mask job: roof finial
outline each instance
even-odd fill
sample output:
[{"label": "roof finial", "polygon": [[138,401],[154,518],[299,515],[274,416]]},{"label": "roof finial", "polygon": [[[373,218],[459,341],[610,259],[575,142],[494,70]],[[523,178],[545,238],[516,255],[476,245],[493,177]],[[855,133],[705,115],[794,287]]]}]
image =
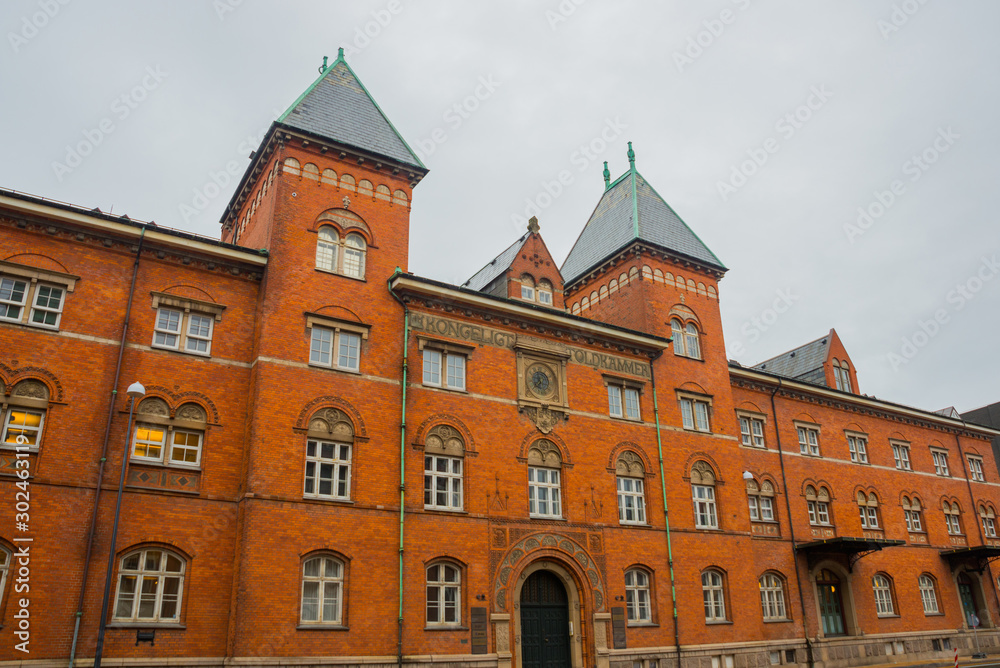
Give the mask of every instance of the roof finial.
[{"label": "roof finial", "polygon": [[606,189],[610,187],[610,173],[608,167],[608,162],[604,160],[604,165],[603,176],[605,184]]},{"label": "roof finial", "polygon": [[628,143],[628,149],[627,156],[630,163],[630,166],[634,168],[635,156],[632,146],[632,142],[630,140]]},{"label": "roof finial", "polygon": [[324,55],[323,59],[323,63],[321,67],[320,67],[318,71],[322,74],[327,68],[328,57]]},{"label": "roof finial", "polygon": [[533,216],[529,219],[527,228],[530,233],[538,233],[540,228],[537,217]]},{"label": "roof finial", "polygon": [[338,52],[338,59],[343,61],[344,57],[344,49],[343,47],[339,47]]}]

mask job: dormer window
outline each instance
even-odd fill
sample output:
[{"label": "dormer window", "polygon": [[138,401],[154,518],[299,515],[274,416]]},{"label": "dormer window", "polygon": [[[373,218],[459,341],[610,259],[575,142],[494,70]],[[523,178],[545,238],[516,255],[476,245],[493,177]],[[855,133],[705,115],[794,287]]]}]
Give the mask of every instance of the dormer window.
[{"label": "dormer window", "polygon": [[520,277],[521,289],[521,299],[527,301],[535,302],[535,284],[534,279],[530,276],[525,274]]},{"label": "dormer window", "polygon": [[550,282],[542,278],[537,285],[537,302],[543,305],[551,306],[553,302],[553,295],[552,286]]},{"label": "dormer window", "polygon": [[833,370],[837,389],[843,391],[851,393],[852,389],[850,377],[849,363],[845,360],[841,362],[834,358],[833,363]]}]

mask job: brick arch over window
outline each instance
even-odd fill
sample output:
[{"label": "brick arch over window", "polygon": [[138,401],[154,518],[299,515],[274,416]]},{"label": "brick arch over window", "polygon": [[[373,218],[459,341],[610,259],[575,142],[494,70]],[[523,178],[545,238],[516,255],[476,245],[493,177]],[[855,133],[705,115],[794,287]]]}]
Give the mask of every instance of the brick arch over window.
[{"label": "brick arch over window", "polygon": [[427,440],[431,433],[440,431],[440,427],[449,427],[457,432],[457,437],[461,440],[463,447],[463,453],[467,455],[476,455],[476,446],[471,432],[462,420],[450,414],[434,414],[425,419],[417,428],[415,437],[412,446],[419,447],[427,447]]},{"label": "brick arch over window", "polygon": [[653,468],[653,464],[646,454],[636,443],[628,441],[624,441],[617,444],[610,452],[606,468],[610,472],[614,472],[618,470],[618,463],[628,452],[638,459],[638,464],[644,469],[644,477],[650,478],[654,478]]},{"label": "brick arch over window", "polygon": [[317,230],[325,224],[335,226],[341,233],[360,232],[364,237],[369,246],[375,245],[375,239],[369,226],[359,215],[346,209],[335,208],[326,210],[319,215],[313,225],[313,231]]},{"label": "brick arch over window", "polygon": [[761,414],[765,414],[765,411],[761,409],[758,405],[750,401],[743,401],[736,406],[736,410],[742,410]]},{"label": "brick arch over window", "polygon": [[308,429],[312,417],[321,409],[330,408],[341,411],[352,426],[355,440],[362,439],[366,440],[369,438],[364,420],[361,415],[353,405],[340,397],[334,396],[323,396],[315,399],[308,403],[301,411],[294,427],[295,430],[304,431]]},{"label": "brick arch over window", "polygon": [[6,386],[3,392],[10,392],[13,387],[24,380],[34,380],[44,385],[48,393],[48,401],[61,404],[65,401],[61,383],[55,375],[46,369],[39,367],[28,367],[12,368],[0,362],[0,380],[4,380]]},{"label": "brick arch over window", "polygon": [[[831,485],[827,482],[823,480],[805,479],[802,485],[802,495],[808,498],[810,495],[809,488],[812,487],[814,491],[813,493],[818,500],[833,501],[835,498],[832,491]],[[825,490],[826,495],[824,499],[821,490]]]},{"label": "brick arch over window", "polygon": [[681,391],[691,392],[707,396],[711,396],[710,394],[704,387],[697,383],[688,381],[681,385],[678,389],[683,390]]},{"label": "brick arch over window", "polygon": [[568,448],[563,440],[556,434],[552,432],[546,435],[539,434],[537,431],[531,431],[522,441],[520,451],[518,456],[518,460],[524,462],[530,459],[529,455],[532,449],[558,454],[562,467],[567,468],[572,467],[572,462]]},{"label": "brick arch over window", "polygon": [[722,484],[722,479],[720,473],[720,468],[716,460],[710,454],[703,452],[696,452],[689,456],[685,464],[684,471],[685,471],[684,480],[693,481],[692,477],[695,465],[700,461],[706,464],[711,471],[714,478],[715,484]]},{"label": "brick arch over window", "polygon": [[[189,403],[197,404],[207,411],[206,421],[212,424],[219,424],[219,412],[214,402],[207,396],[199,392],[190,391],[178,393],[173,392],[163,386],[151,385],[146,387],[146,397],[157,396],[165,400],[171,408],[170,418],[176,417],[175,412],[182,404]],[[127,403],[124,404],[123,411],[127,411]],[[122,398],[127,402],[127,396]]]}]

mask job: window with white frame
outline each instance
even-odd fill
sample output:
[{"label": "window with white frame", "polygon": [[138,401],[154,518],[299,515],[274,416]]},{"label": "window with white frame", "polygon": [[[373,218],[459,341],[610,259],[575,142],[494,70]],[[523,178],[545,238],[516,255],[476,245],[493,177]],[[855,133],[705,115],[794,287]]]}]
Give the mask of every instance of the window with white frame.
[{"label": "window with white frame", "polygon": [[150,548],[129,553],[119,561],[118,582],[113,619],[117,622],[175,623],[179,622],[186,562],[184,558],[172,552],[157,548]]},{"label": "window with white frame", "polygon": [[320,270],[335,273],[354,278],[364,279],[367,244],[365,238],[357,232],[342,233],[332,226],[324,225],[319,228],[316,253],[316,268]]},{"label": "window with white frame", "polygon": [[809,484],[805,490],[809,523],[816,526],[831,526],[830,503],[830,494],[828,489],[824,485],[817,488]]},{"label": "window with white frame", "polygon": [[304,486],[303,497],[337,501],[350,500],[354,433],[354,425],[345,413],[336,408],[328,407],[319,410],[310,418],[306,435]]},{"label": "window with white frame", "polygon": [[183,404],[171,415],[170,408],[164,399],[155,396],[145,398],[138,404],[130,459],[135,462],[159,464],[196,469],[200,468],[204,436],[207,426],[207,412],[200,405],[192,403]]},{"label": "window with white frame", "polygon": [[864,491],[858,491],[857,498],[862,529],[878,530],[880,527],[878,511],[878,499],[874,492],[866,494]]},{"label": "window with white frame", "polygon": [[617,486],[619,513],[619,521],[623,524],[645,524],[644,494],[643,479],[637,478],[617,476]]},{"label": "window with white frame", "polygon": [[40,381],[33,379],[26,379],[16,383],[10,390],[9,395],[4,383],[0,380],[0,449],[15,450],[19,452],[36,452],[40,448],[49,397],[48,387]]},{"label": "window with white frame", "polygon": [[800,454],[808,456],[820,456],[819,437],[819,431],[816,427],[801,425],[797,425],[797,432],[800,449]]},{"label": "window with white frame", "polygon": [[153,331],[152,347],[179,351],[198,355],[209,356],[211,352],[214,327],[215,323],[221,320],[222,313],[226,307],[215,303],[181,297],[164,293],[153,292],[152,307],[155,311]]},{"label": "window with white frame", "polygon": [[650,577],[644,569],[634,568],[625,572],[625,583],[627,618],[629,623],[635,624],[652,623],[650,600]]},{"label": "window with white frame", "polygon": [[42,270],[5,261],[0,261],[0,322],[11,322],[51,329],[59,328],[67,294],[74,291],[76,282],[80,277],[62,273]]},{"label": "window with white frame", "polygon": [[463,510],[463,478],[462,469],[463,459],[456,457],[450,457],[434,455],[425,455],[424,488],[424,507],[439,510]]},{"label": "window with white frame", "polygon": [[303,561],[300,615],[301,623],[308,625],[342,625],[342,612],[345,568],[342,561],[330,555],[319,555]]},{"label": "window with white frame", "polygon": [[457,626],[461,624],[461,573],[459,568],[452,563],[444,562],[431,564],[426,570],[426,622],[428,626]]},{"label": "window with white frame", "polygon": [[529,274],[521,274],[520,280],[521,300],[535,302],[535,281]]},{"label": "window with white frame", "polygon": [[978,457],[969,455],[967,458],[969,466],[970,480],[984,482],[985,480],[982,459]]},{"label": "window with white frame", "polygon": [[783,620],[787,619],[785,602],[784,581],[780,576],[774,573],[769,572],[762,575],[758,580],[763,619],[767,621]]},{"label": "window with white frame", "polygon": [[921,512],[922,508],[919,498],[904,495],[902,498],[902,506],[904,510],[904,516],[908,532],[923,532]]},{"label": "window with white frame", "polygon": [[682,419],[682,424],[685,429],[706,432],[711,432],[710,415],[710,408],[711,404],[710,400],[706,398],[687,395],[679,395],[679,401]]},{"label": "window with white frame", "polygon": [[0,544],[0,606],[3,605],[6,584],[7,574],[11,564],[11,555],[10,551]]},{"label": "window with white frame", "polygon": [[924,614],[939,614],[939,609],[934,578],[927,574],[922,574],[918,579],[918,583]]},{"label": "window with white frame", "polygon": [[635,420],[641,420],[639,399],[641,386],[621,379],[605,376],[604,381],[607,387],[609,406],[609,416],[614,417]]},{"label": "window with white frame", "polygon": [[741,441],[742,445],[751,447],[762,448],[766,448],[764,433],[764,418],[746,414],[738,414],[741,433]]},{"label": "window with white frame", "polygon": [[908,444],[902,443],[891,443],[895,466],[898,469],[907,471],[911,470],[910,455],[910,449]]},{"label": "window with white frame", "polygon": [[466,390],[466,377],[467,357],[474,350],[472,347],[429,339],[422,337],[418,337],[419,348],[422,352],[423,364],[422,385],[462,391]]},{"label": "window with white frame", "polygon": [[984,504],[980,504],[978,508],[984,535],[990,538],[996,538],[997,536],[995,520],[995,512],[993,508]]},{"label": "window with white frame", "polygon": [[672,318],[671,322],[672,336],[674,352],[676,356],[682,356],[697,359],[701,359],[699,332],[698,327],[692,322],[684,322],[678,318]]},{"label": "window with white frame", "polygon": [[886,575],[879,573],[872,577],[872,584],[876,607],[876,612],[878,616],[891,616],[895,614],[894,611],[891,580]]},{"label": "window with white frame", "polygon": [[751,479],[746,482],[747,495],[750,520],[756,522],[775,522],[776,518],[774,506],[774,485],[766,479],[760,483],[755,479]]},{"label": "window with white frame", "polygon": [[691,482],[693,506],[696,528],[707,529],[719,529],[718,515],[716,505],[715,488],[716,476],[713,468],[706,461],[698,461],[692,466],[691,475]]},{"label": "window with white frame", "polygon": [[940,476],[950,476],[950,472],[947,457],[947,452],[942,450],[933,450],[932,448],[931,452],[936,474]]},{"label": "window with white frame", "polygon": [[547,439],[539,439],[531,444],[528,450],[528,486],[529,516],[536,518],[561,518],[561,479],[562,453],[554,443]]},{"label": "window with white frame", "polygon": [[361,324],[343,321],[307,313],[307,326],[310,330],[310,348],[309,361],[310,365],[352,372],[360,372],[360,357],[362,349],[362,341],[368,338],[369,326]]},{"label": "window with white frame", "polygon": [[848,441],[850,457],[852,462],[866,464],[868,463],[867,446],[867,437],[859,434],[848,434],[847,439]]},{"label": "window with white frame", "polygon": [[852,392],[851,381],[850,377],[849,364],[846,360],[842,362],[838,362],[838,360],[834,359],[833,364],[833,368],[836,385],[836,389],[848,392]]},{"label": "window with white frame", "polygon": [[947,531],[951,535],[959,536],[963,534],[960,518],[961,512],[958,502],[950,502],[947,500],[942,500],[942,508],[946,522]]},{"label": "window with white frame", "polygon": [[537,303],[547,306],[552,306],[553,302],[553,288],[551,282],[545,279],[539,279],[536,290]]},{"label": "window with white frame", "polygon": [[705,617],[707,622],[726,621],[724,578],[720,571],[710,569],[703,572],[701,576]]}]

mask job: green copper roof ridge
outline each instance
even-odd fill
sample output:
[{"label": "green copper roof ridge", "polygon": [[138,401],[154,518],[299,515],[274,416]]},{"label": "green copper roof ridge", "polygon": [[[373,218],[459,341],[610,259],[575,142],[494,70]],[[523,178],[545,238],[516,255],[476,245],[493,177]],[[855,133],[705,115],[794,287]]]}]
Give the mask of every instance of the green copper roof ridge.
[{"label": "green copper roof ridge", "polygon": [[330,69],[336,66],[337,63],[343,60],[343,48],[340,48],[337,59],[330,65],[322,69],[319,76],[291,105],[288,109],[278,117],[277,122],[282,123],[292,111],[309,93],[313,91],[316,87],[326,76]]},{"label": "green copper roof ridge", "polygon": [[[701,244],[718,263],[719,267],[727,269],[725,265],[692,228],[686,223],[666,200],[658,193],[653,185],[644,177],[642,177],[645,183],[660,200],[674,215],[681,223]],[[637,175],[641,177],[640,173],[636,172]]]}]

